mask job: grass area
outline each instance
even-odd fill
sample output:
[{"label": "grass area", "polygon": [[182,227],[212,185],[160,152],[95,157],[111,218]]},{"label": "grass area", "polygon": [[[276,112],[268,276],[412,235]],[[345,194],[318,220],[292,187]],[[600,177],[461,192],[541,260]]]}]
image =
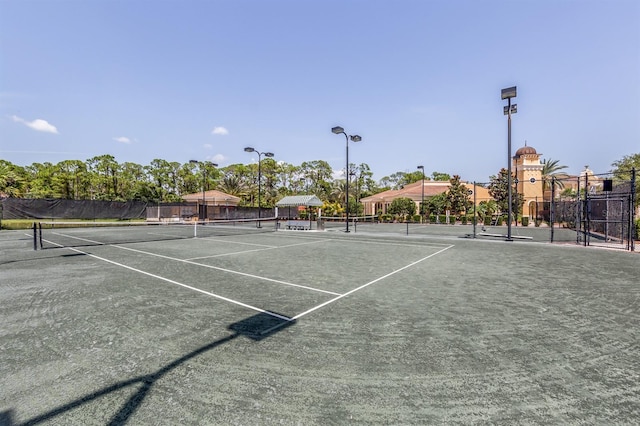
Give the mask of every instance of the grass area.
[{"label": "grass area", "polygon": [[34,221],[33,219],[6,219],[2,220],[0,229],[7,230],[31,229],[33,225]]},{"label": "grass area", "polygon": [[[56,222],[56,220],[20,219],[2,219],[0,229],[7,230],[12,230],[31,229],[34,222],[44,221],[49,222]],[[125,222],[144,222],[144,219],[123,220],[117,219],[60,219],[59,222],[85,222],[89,223],[94,222],[99,222],[103,223],[114,222],[120,223]]]}]

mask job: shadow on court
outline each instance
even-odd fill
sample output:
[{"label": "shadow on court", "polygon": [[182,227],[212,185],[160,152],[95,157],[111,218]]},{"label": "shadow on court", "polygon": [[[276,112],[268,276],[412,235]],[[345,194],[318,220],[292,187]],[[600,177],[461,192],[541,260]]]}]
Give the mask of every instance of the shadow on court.
[{"label": "shadow on court", "polygon": [[113,415],[106,425],[124,425],[141,405],[151,389],[163,376],[182,364],[204,353],[214,349],[239,337],[243,336],[255,341],[260,341],[292,325],[296,322],[283,315],[272,312],[266,312],[257,314],[232,324],[227,327],[233,334],[210,343],[195,350],[179,358],[150,374],[119,382],[82,397],[36,417],[29,419],[22,423],[13,423],[13,410],[8,410],[0,413],[0,426],[21,426],[34,425],[53,420],[58,416],[111,393],[132,386],[139,386],[138,390],[126,401],[122,405],[121,409]]}]

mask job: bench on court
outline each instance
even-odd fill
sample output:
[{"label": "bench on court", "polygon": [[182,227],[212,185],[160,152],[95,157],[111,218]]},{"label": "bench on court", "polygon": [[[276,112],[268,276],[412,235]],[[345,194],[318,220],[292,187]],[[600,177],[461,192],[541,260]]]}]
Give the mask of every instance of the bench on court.
[{"label": "bench on court", "polygon": [[311,228],[309,221],[295,220],[288,220],[286,224],[286,229],[291,230],[310,230]]}]

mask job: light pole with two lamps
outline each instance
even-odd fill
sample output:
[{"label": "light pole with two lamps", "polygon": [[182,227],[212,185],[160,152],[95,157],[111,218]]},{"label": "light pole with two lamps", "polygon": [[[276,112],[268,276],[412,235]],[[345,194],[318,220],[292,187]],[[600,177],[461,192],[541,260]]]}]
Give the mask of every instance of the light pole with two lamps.
[{"label": "light pole with two lamps", "polygon": [[203,174],[202,193],[202,220],[205,220],[207,216],[206,207],[206,187],[207,173],[206,166],[208,165],[217,168],[218,164],[205,161],[205,162],[200,161],[196,160],[190,160],[189,163],[193,164],[197,164],[201,170]]},{"label": "light pole with two lamps", "polygon": [[517,91],[516,86],[515,86],[501,90],[501,99],[508,99],[508,105],[503,107],[503,113],[508,116],[508,220],[507,218],[508,226],[507,241],[512,241],[511,229],[512,213],[513,208],[512,203],[512,182],[511,165],[512,161],[511,154],[511,114],[517,113],[517,104],[511,104],[511,99],[516,97]]},{"label": "light pole with two lamps", "polygon": [[345,179],[346,183],[345,188],[346,195],[345,198],[346,220],[346,228],[345,232],[349,234],[349,168],[349,139],[353,142],[359,142],[363,139],[358,135],[347,135],[342,127],[336,126],[331,129],[334,134],[344,134],[346,141],[346,160]]},{"label": "light pole with two lamps", "polygon": [[422,219],[424,223],[424,187],[425,179],[424,166],[420,165],[416,168],[422,171],[422,193],[421,197],[420,214],[422,218]]},{"label": "light pole with two lamps", "polygon": [[[271,152],[260,152],[256,150],[252,147],[245,147],[244,150],[246,152],[253,152],[257,153],[259,157],[258,164],[258,219],[261,219],[261,158],[264,154],[265,157],[271,158],[275,155]],[[258,220],[257,227],[261,227],[260,221]]]}]

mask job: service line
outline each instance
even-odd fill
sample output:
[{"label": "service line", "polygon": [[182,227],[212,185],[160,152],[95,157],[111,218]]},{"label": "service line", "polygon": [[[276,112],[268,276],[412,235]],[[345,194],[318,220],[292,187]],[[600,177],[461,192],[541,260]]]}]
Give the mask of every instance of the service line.
[{"label": "service line", "polygon": [[126,269],[179,286],[207,295],[211,297],[244,307],[261,313],[267,314],[282,320],[288,321],[292,321],[292,319],[248,304],[213,293],[173,280],[135,268],[80,250],[71,247],[67,247],[48,241],[50,243],[73,251]]},{"label": "service line", "polygon": [[319,305],[299,314],[292,317],[291,320],[296,320],[314,311],[332,303],[342,298],[354,293],[367,287],[375,283],[391,276],[395,274],[413,266],[423,261],[439,254],[455,246],[454,245],[450,245],[438,251],[418,260],[378,278],[371,281],[336,297]]},{"label": "service line", "polygon": [[273,282],[279,284],[327,294],[335,295],[339,295],[339,293],[329,291],[284,281],[242,272],[200,263],[188,260],[181,259],[168,256],[145,251],[126,247],[115,244],[106,244],[96,241],[64,234],[60,234],[56,233],[56,234],[70,238],[117,248],[122,250],[126,250],[179,262],[185,263],[229,273],[248,277],[264,281]]}]

